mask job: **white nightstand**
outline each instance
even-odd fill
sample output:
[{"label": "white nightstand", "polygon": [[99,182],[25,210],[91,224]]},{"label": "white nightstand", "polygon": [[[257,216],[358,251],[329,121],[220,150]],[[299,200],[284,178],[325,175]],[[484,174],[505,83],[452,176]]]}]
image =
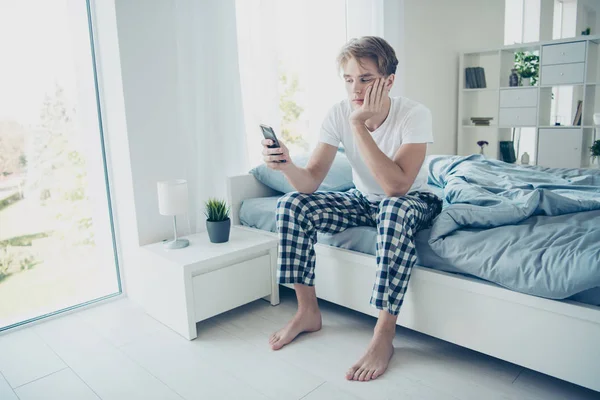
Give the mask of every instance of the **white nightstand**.
[{"label": "white nightstand", "polygon": [[218,244],[210,243],[207,232],[186,236],[191,245],[185,249],[165,250],[161,242],[141,247],[139,254],[139,262],[126,275],[129,297],[143,307],[147,313],[190,340],[197,338],[196,323],[203,320],[263,297],[273,305],[279,304],[279,295],[276,277],[277,247],[278,242],[276,238],[240,227],[232,227],[229,242]]}]

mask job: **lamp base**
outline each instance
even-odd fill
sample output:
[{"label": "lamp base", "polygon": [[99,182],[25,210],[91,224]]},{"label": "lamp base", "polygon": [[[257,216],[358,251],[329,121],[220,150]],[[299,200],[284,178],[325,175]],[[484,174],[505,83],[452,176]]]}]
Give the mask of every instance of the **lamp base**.
[{"label": "lamp base", "polygon": [[164,248],[169,249],[179,249],[184,248],[189,246],[189,240],[185,239],[176,239],[178,240],[173,240],[164,242],[163,244]]}]

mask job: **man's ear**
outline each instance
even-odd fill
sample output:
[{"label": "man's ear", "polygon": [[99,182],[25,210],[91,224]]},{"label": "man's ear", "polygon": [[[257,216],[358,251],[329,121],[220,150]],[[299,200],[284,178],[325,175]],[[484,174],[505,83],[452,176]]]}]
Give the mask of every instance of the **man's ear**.
[{"label": "man's ear", "polygon": [[392,74],[387,77],[385,86],[388,91],[390,91],[394,83],[395,79],[395,74]]}]

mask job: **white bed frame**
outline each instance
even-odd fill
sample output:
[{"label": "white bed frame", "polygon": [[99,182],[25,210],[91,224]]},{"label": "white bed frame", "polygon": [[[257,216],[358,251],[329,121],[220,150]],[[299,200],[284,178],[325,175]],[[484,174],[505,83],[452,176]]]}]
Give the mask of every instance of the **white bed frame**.
[{"label": "white bed frame", "polygon": [[[421,267],[415,265],[398,321],[399,325],[502,359],[600,392],[600,308],[575,302],[550,300],[515,292],[483,281]],[[369,304],[376,265],[374,256],[316,243],[317,264],[316,269],[317,297],[375,317],[378,311]],[[258,181],[251,175],[232,176],[228,180],[228,194],[233,225],[239,225],[239,209],[244,199],[272,196],[278,194]]]}]

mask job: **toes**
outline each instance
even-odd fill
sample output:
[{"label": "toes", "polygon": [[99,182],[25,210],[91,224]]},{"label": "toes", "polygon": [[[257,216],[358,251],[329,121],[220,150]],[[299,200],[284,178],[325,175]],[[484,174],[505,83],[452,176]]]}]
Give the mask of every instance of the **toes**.
[{"label": "toes", "polygon": [[283,346],[284,345],[282,340],[277,340],[271,344],[271,348],[274,350],[278,350],[282,348]]},{"label": "toes", "polygon": [[352,380],[356,371],[358,370],[358,366],[352,366],[346,373],[346,379],[348,380]]},{"label": "toes", "polygon": [[364,370],[363,368],[359,368],[354,374],[353,379],[354,380],[358,381],[360,377],[360,376]]},{"label": "toes", "polygon": [[358,380],[361,381],[365,381],[367,380],[366,377],[368,375],[369,371],[368,369],[363,369],[360,375],[359,376]]},{"label": "toes", "polygon": [[381,373],[379,369],[375,369],[373,373],[371,379],[373,379],[373,380],[377,378],[381,375]]},{"label": "toes", "polygon": [[369,381],[375,378],[373,378],[373,377],[375,370],[370,370],[366,373],[365,377],[365,381]]}]

